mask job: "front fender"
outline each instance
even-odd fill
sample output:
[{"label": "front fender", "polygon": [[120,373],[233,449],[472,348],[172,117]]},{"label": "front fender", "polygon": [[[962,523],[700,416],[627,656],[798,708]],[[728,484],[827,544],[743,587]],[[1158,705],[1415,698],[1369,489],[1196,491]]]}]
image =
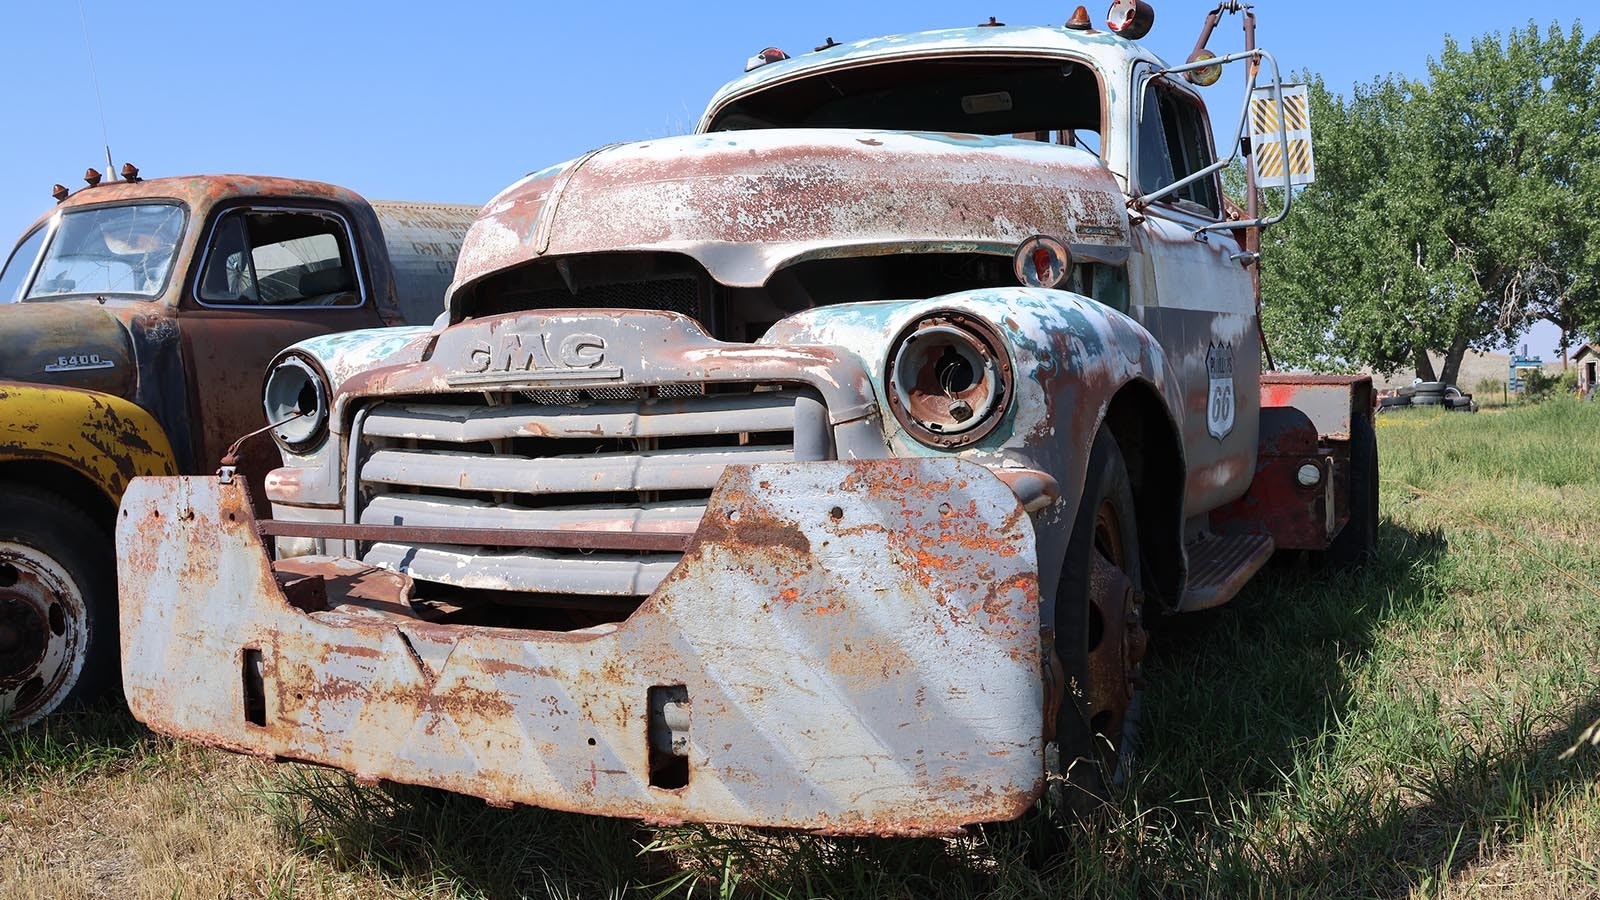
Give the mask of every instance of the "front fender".
[{"label": "front fender", "polygon": [[45,462],[66,466],[87,478],[115,505],[133,477],[179,474],[169,436],[147,411],[127,400],[107,394],[81,389],[0,381],[0,462]]},{"label": "front fender", "polygon": [[[1046,471],[1059,482],[1061,499],[1036,517],[1043,595],[1053,592],[1082,490],[1090,446],[1115,397],[1133,383],[1144,383],[1160,400],[1176,434],[1182,434],[1182,396],[1174,370],[1160,344],[1139,322],[1107,306],[1070,292],[1016,287],[983,289],[916,300],[843,304],[806,311],[779,323],[761,339],[763,343],[834,345],[856,354],[872,377],[890,446],[896,456],[958,456],[993,465],[1013,464]],[[885,376],[892,338],[918,319],[935,310],[956,310],[987,320],[1005,337],[1014,367],[1014,396],[1002,425],[976,445],[954,451],[926,446],[902,431],[887,406]]]},{"label": "front fender", "polygon": [[[352,376],[375,367],[409,348],[418,357],[432,328],[425,326],[394,326],[363,329],[316,336],[289,346],[279,356],[279,360],[291,353],[310,359],[326,377],[329,401],[339,395],[341,385]],[[265,481],[266,496],[274,503],[274,510],[280,510],[279,504],[333,508],[341,504],[340,441],[324,439],[320,444],[301,453],[295,453],[279,445],[284,468],[267,473]],[[343,432],[343,425],[336,418],[340,411],[336,406],[327,434],[334,436]]]},{"label": "front fender", "polygon": [[314,360],[329,378],[330,397],[337,395],[340,385],[352,375],[374,367],[412,342],[430,333],[432,329],[428,326],[398,326],[371,328],[317,336],[298,342],[285,349],[285,353],[294,352]]}]

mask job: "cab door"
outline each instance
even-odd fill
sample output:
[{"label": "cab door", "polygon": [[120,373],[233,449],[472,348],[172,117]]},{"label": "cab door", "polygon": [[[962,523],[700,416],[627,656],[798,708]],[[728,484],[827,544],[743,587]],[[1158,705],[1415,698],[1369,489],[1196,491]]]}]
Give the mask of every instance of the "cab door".
[{"label": "cab door", "polygon": [[[231,444],[243,435],[266,426],[261,387],[267,366],[284,347],[311,336],[380,325],[366,267],[348,213],[335,206],[261,204],[229,206],[214,214],[179,312],[184,357],[188,373],[196,466],[201,472],[214,471]],[[238,464],[259,506],[262,502],[261,481],[266,471],[282,464],[271,436],[263,434],[246,442]]]},{"label": "cab door", "polygon": [[[1238,232],[1196,230],[1223,220],[1221,179],[1210,175],[1151,202],[1135,220],[1137,283],[1145,286],[1138,316],[1165,348],[1183,392],[1183,436],[1187,459],[1186,512],[1192,517],[1243,495],[1253,476],[1258,437],[1260,349],[1252,284],[1241,254],[1244,248]],[[1189,88],[1165,76],[1134,82],[1134,194],[1153,194],[1214,163],[1215,157],[1206,110]]]}]

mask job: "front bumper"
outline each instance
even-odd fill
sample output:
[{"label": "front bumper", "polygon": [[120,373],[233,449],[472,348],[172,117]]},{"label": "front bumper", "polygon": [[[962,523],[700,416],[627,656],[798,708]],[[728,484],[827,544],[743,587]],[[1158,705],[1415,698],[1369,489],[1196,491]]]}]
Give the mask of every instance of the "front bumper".
[{"label": "front bumper", "polygon": [[[1011,490],[988,470],[957,459],[730,466],[715,490],[688,553],[654,593],[625,622],[565,633],[426,623],[408,615],[409,578],[338,557],[270,562],[242,485],[205,477],[135,479],[124,498],[117,531],[124,686],[133,714],[157,731],[248,754],[332,765],[362,778],[433,786],[490,800],[658,822],[701,821],[855,834],[939,834],[973,823],[1016,818],[1043,789],[1043,723],[1037,566],[1031,521]],[[687,721],[674,724],[688,768],[681,787],[652,784],[652,688],[687,695]],[[322,579],[316,591],[279,586],[303,575]]]}]

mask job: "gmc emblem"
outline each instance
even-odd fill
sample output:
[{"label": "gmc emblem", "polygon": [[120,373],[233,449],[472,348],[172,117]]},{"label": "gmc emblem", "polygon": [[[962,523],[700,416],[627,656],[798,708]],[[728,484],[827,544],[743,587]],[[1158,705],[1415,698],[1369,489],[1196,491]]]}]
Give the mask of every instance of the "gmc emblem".
[{"label": "gmc emblem", "polygon": [[549,334],[524,335],[515,333],[501,333],[496,344],[485,341],[475,341],[469,345],[461,363],[462,374],[446,377],[451,384],[544,381],[574,381],[617,380],[623,377],[622,368],[605,364],[607,345],[602,337],[589,333],[574,333],[558,338]]}]

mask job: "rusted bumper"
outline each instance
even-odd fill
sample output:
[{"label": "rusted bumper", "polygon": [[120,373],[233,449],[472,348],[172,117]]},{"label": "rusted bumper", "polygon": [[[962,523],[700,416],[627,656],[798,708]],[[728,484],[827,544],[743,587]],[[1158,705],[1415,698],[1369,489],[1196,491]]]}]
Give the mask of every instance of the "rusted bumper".
[{"label": "rusted bumper", "polygon": [[[253,755],[328,764],[370,779],[430,785],[490,800],[661,822],[703,821],[857,834],[934,834],[1021,815],[1043,789],[1042,702],[1037,574],[1032,523],[1010,489],[990,472],[966,462],[945,459],[729,466],[683,559],[642,606],[624,622],[565,633],[427,623],[406,615],[409,579],[346,559],[312,558],[270,564],[242,487],[205,477],[136,479],[125,496],[118,531],[124,685],[134,715],[158,731]],[[279,585],[301,575],[322,576],[313,600]],[[670,742],[683,758],[681,774],[662,777],[661,760]]]}]

